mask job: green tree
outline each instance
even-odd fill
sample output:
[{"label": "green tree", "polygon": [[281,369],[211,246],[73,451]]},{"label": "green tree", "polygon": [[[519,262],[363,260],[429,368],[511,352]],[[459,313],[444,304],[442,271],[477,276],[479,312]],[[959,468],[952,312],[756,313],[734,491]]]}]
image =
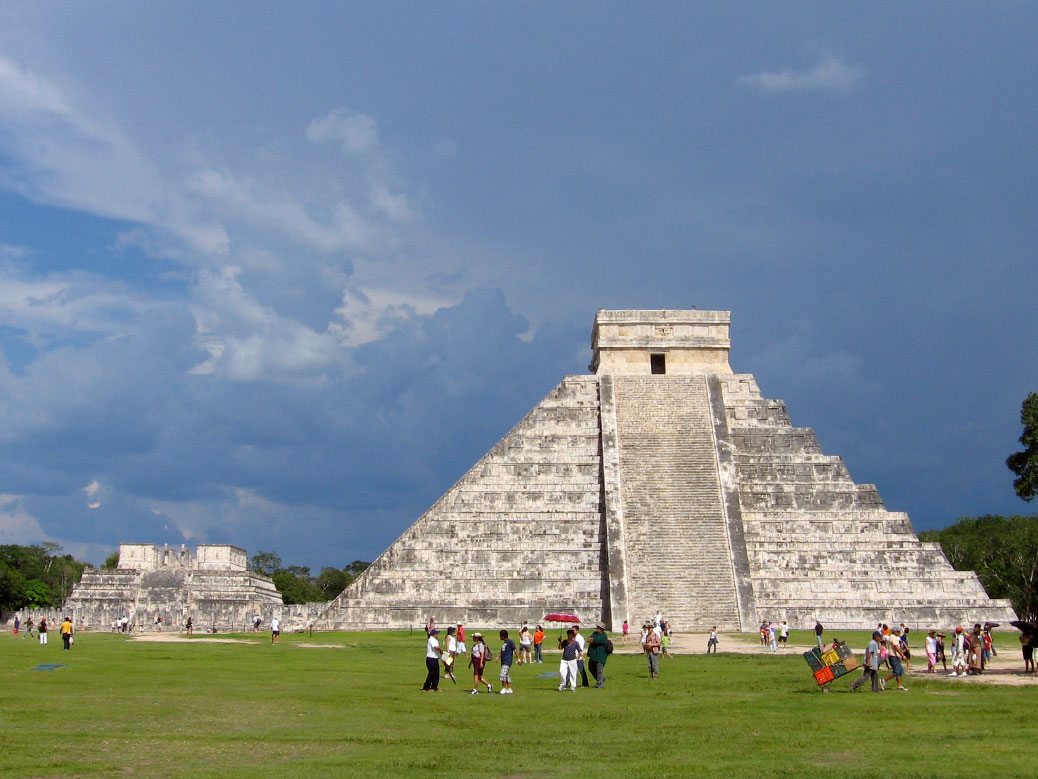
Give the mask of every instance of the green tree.
[{"label": "green tree", "polygon": [[285,569],[279,569],[274,573],[272,578],[276,587],[281,594],[284,602],[289,605],[320,601],[324,600],[321,590],[308,579]]},{"label": "green tree", "polygon": [[1038,393],[1030,393],[1022,404],[1021,419],[1024,429],[1019,441],[1024,445],[1024,449],[1009,456],[1006,461],[1008,468],[1018,476],[1014,481],[1014,488],[1018,496],[1029,503],[1038,493]]},{"label": "green tree", "polygon": [[26,605],[36,608],[51,605],[51,589],[47,584],[39,579],[32,579],[27,582],[25,590]]},{"label": "green tree", "polygon": [[365,561],[355,560],[346,566],[343,570],[349,576],[351,581],[357,577],[361,573],[369,567],[370,563]]},{"label": "green tree", "polygon": [[249,564],[249,570],[270,577],[272,577],[276,571],[282,567],[282,561],[279,555],[273,552],[268,552],[260,551],[251,557]]},{"label": "green tree", "polygon": [[954,569],[975,571],[989,596],[996,598],[1009,598],[1021,619],[1038,622],[1038,515],[1006,517],[987,515],[977,518],[961,518],[954,524],[943,529],[921,533],[920,538],[925,541],[938,541]]},{"label": "green tree", "polygon": [[101,568],[110,569],[114,569],[118,567],[119,557],[119,552],[115,552],[107,557],[106,558]]},{"label": "green tree", "polygon": [[14,611],[23,607],[28,603],[26,589],[27,581],[25,577],[19,570],[3,566],[0,570],[0,610]]},{"label": "green tree", "polygon": [[24,546],[18,545],[0,545],[0,608],[20,608],[27,605],[36,606],[58,606],[62,604],[81,577],[85,564],[76,560],[70,555],[61,555],[59,545],[50,541],[39,545]]},{"label": "green tree", "polygon": [[336,597],[347,587],[350,582],[350,578],[346,572],[332,567],[324,567],[321,571],[316,581],[318,587],[322,593],[323,599],[329,600]]}]

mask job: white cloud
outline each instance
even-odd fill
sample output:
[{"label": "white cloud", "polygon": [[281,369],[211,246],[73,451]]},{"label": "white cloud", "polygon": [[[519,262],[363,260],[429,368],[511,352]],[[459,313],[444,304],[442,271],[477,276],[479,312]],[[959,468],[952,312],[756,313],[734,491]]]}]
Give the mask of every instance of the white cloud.
[{"label": "white cloud", "polygon": [[340,141],[344,153],[359,154],[373,151],[380,144],[375,119],[366,114],[350,112],[340,108],[332,111],[324,116],[312,120],[306,131],[306,138],[313,143],[328,141]]},{"label": "white cloud", "polygon": [[9,494],[0,494],[0,544],[32,544],[50,540],[37,519],[20,507],[22,496]]},{"label": "white cloud", "polygon": [[[89,499],[95,498],[100,490],[101,486],[98,481],[94,480],[81,490],[86,494]],[[90,509],[95,509],[100,508],[101,504],[100,500],[88,500],[87,507]]]},{"label": "white cloud", "polygon": [[402,193],[392,193],[384,182],[377,181],[372,184],[369,194],[369,201],[374,209],[381,212],[394,222],[408,222],[414,219],[415,213],[409,204],[407,196]]},{"label": "white cloud", "polygon": [[837,58],[828,56],[808,71],[785,70],[774,72],[763,72],[742,76],[737,80],[741,84],[774,93],[798,91],[823,91],[848,93],[859,87],[865,77],[865,70],[860,66],[848,64]]}]

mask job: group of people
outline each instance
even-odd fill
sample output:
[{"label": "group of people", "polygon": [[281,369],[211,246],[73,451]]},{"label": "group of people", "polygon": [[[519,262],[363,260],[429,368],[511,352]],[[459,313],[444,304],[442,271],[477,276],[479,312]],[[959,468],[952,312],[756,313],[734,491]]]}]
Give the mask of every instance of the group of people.
[{"label": "group of people", "polygon": [[759,628],[761,646],[770,647],[771,652],[777,651],[780,646],[784,647],[788,646],[789,626],[784,619],[780,624],[773,621],[763,620]]},{"label": "group of people", "polygon": [[[867,681],[871,681],[872,690],[876,692],[886,689],[886,682],[896,680],[898,690],[907,690],[902,683],[905,668],[911,669],[911,650],[909,644],[910,628],[901,623],[899,627],[892,628],[885,624],[878,624],[866,649],[863,676],[851,684],[851,691],[855,690]],[[993,625],[976,623],[970,630],[958,625],[952,633],[952,669],[948,676],[955,677],[977,676],[983,673],[992,656],[997,655],[992,634]],[[939,662],[944,672],[948,670],[945,641],[946,635],[930,628],[924,640],[928,673],[937,673]],[[884,678],[879,670],[885,666],[890,670],[890,674]],[[1028,657],[1025,649],[1025,672],[1027,668]],[[1030,666],[1033,671],[1033,659]]]},{"label": "group of people", "polygon": [[[519,646],[510,636],[508,630],[499,630],[501,648],[496,657],[482,634],[478,632],[472,634],[473,645],[470,650],[467,646],[465,628],[461,623],[448,627],[444,646],[440,645],[440,631],[431,619],[426,626],[426,679],[422,689],[426,692],[438,692],[441,665],[448,676],[453,679],[459,659],[468,656],[468,667],[472,670],[473,684],[470,694],[477,695],[481,684],[489,694],[494,691],[494,686],[485,676],[486,665],[496,660],[501,665],[498,677],[501,695],[515,694],[510,670],[513,664],[543,663],[543,643],[546,635],[539,624],[532,632],[525,621],[519,629]],[[596,681],[595,687],[602,687],[605,682],[604,666],[613,647],[603,627],[597,624],[589,640],[581,635],[579,626],[571,627],[558,641],[561,652],[559,690],[576,689],[578,675],[586,688],[590,685],[584,662],[586,654],[592,675]]]},{"label": "group of people", "polygon": [[[49,633],[52,627],[48,625],[47,616],[40,619],[38,626],[31,617],[27,617],[24,628],[23,638],[27,637],[32,638],[34,629],[40,645],[47,645]],[[60,624],[58,633],[62,636],[64,650],[70,650],[74,642],[74,626],[71,618],[66,616]],[[15,614],[13,625],[13,633],[16,637],[23,630],[23,625],[19,614]]]}]

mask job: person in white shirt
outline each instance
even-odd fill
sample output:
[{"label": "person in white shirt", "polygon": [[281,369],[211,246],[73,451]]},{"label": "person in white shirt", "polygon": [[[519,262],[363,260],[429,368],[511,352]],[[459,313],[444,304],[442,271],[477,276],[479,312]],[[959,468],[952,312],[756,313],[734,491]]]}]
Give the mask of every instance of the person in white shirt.
[{"label": "person in white shirt", "polygon": [[928,662],[927,672],[931,673],[936,673],[937,649],[937,645],[936,630],[929,630],[925,640],[925,646]]},{"label": "person in white shirt", "polygon": [[716,626],[713,626],[710,631],[708,639],[707,653],[711,653],[711,651],[716,654],[718,641],[717,638],[717,630]]},{"label": "person in white shirt", "polygon": [[271,621],[271,626],[272,644],[278,644],[279,640],[280,630],[279,621],[277,617],[273,617]]},{"label": "person in white shirt", "polygon": [[423,691],[433,691],[438,692],[439,672],[439,659],[442,652],[438,638],[439,630],[434,628],[429,631],[427,640],[426,651],[427,678],[423,686]]},{"label": "person in white shirt", "polygon": [[574,637],[579,649],[579,655],[577,661],[577,668],[582,680],[582,687],[590,687],[584,660],[584,655],[586,644],[586,639],[581,635],[579,625],[575,625],[574,628],[575,633]]},{"label": "person in white shirt", "polygon": [[953,642],[953,672],[948,675],[954,677],[967,675],[967,663],[968,661],[966,647],[965,635],[961,626],[956,627]]}]

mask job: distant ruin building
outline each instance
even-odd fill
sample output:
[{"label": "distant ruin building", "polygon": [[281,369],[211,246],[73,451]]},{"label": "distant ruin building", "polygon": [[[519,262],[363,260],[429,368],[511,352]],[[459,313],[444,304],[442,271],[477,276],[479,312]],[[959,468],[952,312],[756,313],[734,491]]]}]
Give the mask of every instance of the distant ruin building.
[{"label": "distant ruin building", "polygon": [[92,628],[105,628],[124,616],[140,629],[155,630],[159,615],[166,629],[181,629],[190,615],[198,632],[215,628],[220,631],[246,629],[255,613],[269,614],[272,607],[280,609],[283,600],[270,578],[248,571],[246,551],[234,546],[209,544],[198,545],[194,553],[182,546],[178,549],[147,544],[120,544],[118,568],[112,569],[87,569],[63,607],[78,625],[83,617]]},{"label": "distant ruin building", "polygon": [[599,310],[594,323],[592,375],[567,377],[334,601],[319,621],[324,627],[365,628],[418,626],[432,616],[439,624],[514,625],[561,609],[617,630],[625,619],[635,626],[660,609],[681,631],[718,625],[723,630],[754,630],[761,619],[787,620],[794,627],[870,628],[881,622],[934,626],[1015,619],[1009,600],[989,600],[974,572],[954,571],[936,543],[920,543],[905,513],[886,511],[874,485],[854,483],[840,457],[824,455],[811,428],[792,427],[783,401],[764,399],[752,374],[734,374],[728,365],[730,312],[689,310]]}]

